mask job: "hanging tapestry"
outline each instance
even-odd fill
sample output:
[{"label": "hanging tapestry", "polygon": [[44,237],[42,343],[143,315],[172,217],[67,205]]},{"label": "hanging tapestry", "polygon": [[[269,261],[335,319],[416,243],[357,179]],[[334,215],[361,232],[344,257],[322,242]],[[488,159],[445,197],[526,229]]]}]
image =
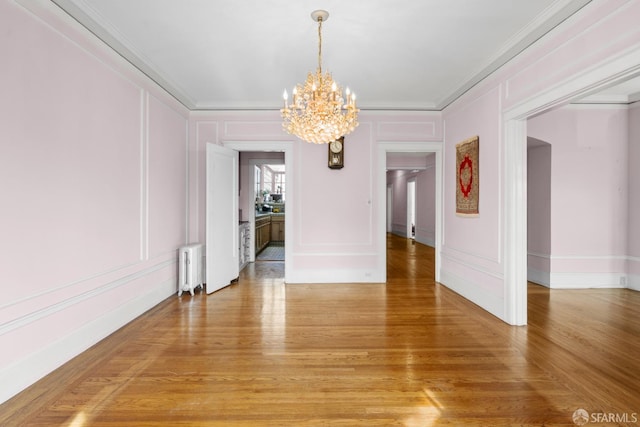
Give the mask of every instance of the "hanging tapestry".
[{"label": "hanging tapestry", "polygon": [[478,207],[479,203],[479,167],[478,163],[479,153],[479,136],[474,136],[456,145],[456,214],[463,216],[477,216],[479,213]]}]

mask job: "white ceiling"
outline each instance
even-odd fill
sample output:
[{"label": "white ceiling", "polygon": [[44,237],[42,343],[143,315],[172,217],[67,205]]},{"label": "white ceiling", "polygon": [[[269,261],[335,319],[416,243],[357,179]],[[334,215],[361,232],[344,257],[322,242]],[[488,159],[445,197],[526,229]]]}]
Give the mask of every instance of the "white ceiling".
[{"label": "white ceiling", "polygon": [[315,71],[317,64],[317,25],[309,15],[314,9],[328,10],[331,16],[323,26],[323,68],[332,72],[334,79],[356,92],[360,109],[440,110],[498,67],[592,0],[350,0],[52,0],[58,5],[158,83],[190,109],[277,109],[281,107],[283,90],[303,81],[308,71]]}]

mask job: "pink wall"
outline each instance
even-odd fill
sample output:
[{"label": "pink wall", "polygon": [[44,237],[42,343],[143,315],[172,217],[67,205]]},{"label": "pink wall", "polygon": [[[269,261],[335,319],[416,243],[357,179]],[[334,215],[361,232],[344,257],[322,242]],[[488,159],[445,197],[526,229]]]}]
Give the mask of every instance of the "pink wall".
[{"label": "pink wall", "polygon": [[550,286],[558,287],[620,286],[621,278],[625,276],[625,259],[627,246],[628,154],[628,110],[626,106],[582,106],[576,105],[554,110],[528,120],[528,134],[535,138],[550,143],[552,148],[551,177],[551,245],[550,249],[551,271]]},{"label": "pink wall", "polygon": [[627,268],[629,277],[628,286],[636,290],[640,290],[640,169],[637,163],[640,158],[640,102],[630,105],[629,114],[629,152],[628,159],[629,181],[629,210],[628,219],[629,223],[628,228],[628,251]]},{"label": "pink wall", "polygon": [[63,14],[52,3],[25,3],[33,10],[26,10],[15,2],[0,2],[0,14],[2,65],[0,69],[0,177],[3,201],[0,210],[0,286],[3,294],[0,311],[0,402],[71,358],[176,291],[176,249],[186,241],[186,139],[188,111]]},{"label": "pink wall", "polygon": [[286,212],[293,222],[292,255],[289,261],[291,269],[290,282],[361,282],[384,281],[384,267],[380,260],[386,248],[378,246],[376,226],[380,215],[384,215],[386,200],[377,200],[377,185],[384,176],[378,176],[377,142],[436,141],[443,139],[440,113],[395,113],[361,112],[359,128],[345,138],[345,168],[333,171],[327,167],[327,146],[303,143],[283,131],[279,112],[197,112],[190,118],[190,170],[197,170],[190,193],[190,208],[198,215],[193,215],[189,236],[204,242],[204,206],[206,201],[204,151],[207,142],[218,144],[240,141],[276,142],[293,141],[293,171],[290,171],[294,184],[294,203],[287,205]]},{"label": "pink wall", "polygon": [[[501,313],[503,309],[504,284],[501,277],[503,267],[501,250],[502,226],[502,204],[501,193],[502,189],[500,161],[501,125],[499,117],[501,91],[497,88],[493,88],[471,100],[447,108],[444,113],[444,123],[446,130],[444,162],[444,234],[442,252],[442,261],[441,282],[494,313]],[[479,215],[475,217],[460,217],[455,214],[455,145],[475,135],[479,135]]]},{"label": "pink wall", "polygon": [[[633,72],[640,65],[637,60],[640,49],[640,28],[633,20],[640,15],[640,1],[613,0],[605,2],[593,2],[463,95],[443,111],[445,129],[444,202],[444,231],[441,272],[441,282],[507,322],[518,324],[526,322],[526,280],[521,280],[522,265],[526,266],[526,253],[514,253],[526,239],[526,230],[522,231],[517,212],[526,200],[518,170],[512,172],[512,159],[526,159],[526,154],[518,158],[521,147],[512,146],[526,143],[526,134],[522,134],[522,121],[529,114],[543,111],[551,105],[564,102],[601,84],[607,83],[613,76]],[[458,218],[454,211],[455,144],[474,135],[480,136],[480,215],[476,218]],[[605,257],[619,252],[619,229],[610,229],[613,235],[607,243]]]}]

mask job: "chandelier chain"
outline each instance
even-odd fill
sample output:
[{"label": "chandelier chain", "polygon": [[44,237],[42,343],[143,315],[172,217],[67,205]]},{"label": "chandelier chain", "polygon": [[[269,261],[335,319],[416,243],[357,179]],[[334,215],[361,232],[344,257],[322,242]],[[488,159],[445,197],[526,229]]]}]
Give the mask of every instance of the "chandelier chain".
[{"label": "chandelier chain", "polygon": [[318,17],[318,37],[319,41],[318,50],[318,69],[320,73],[321,76],[322,74],[322,21],[323,21],[322,17]]}]

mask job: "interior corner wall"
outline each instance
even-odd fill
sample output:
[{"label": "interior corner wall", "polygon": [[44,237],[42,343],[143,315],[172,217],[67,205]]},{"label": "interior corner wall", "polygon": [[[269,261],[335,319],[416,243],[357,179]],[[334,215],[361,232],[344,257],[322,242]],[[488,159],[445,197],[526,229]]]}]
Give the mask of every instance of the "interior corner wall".
[{"label": "interior corner wall", "polygon": [[407,183],[409,178],[416,178],[416,174],[414,173],[409,177],[409,171],[401,170],[392,170],[387,172],[387,184],[392,186],[392,193],[393,197],[392,204],[392,234],[407,238],[410,238],[407,234]]},{"label": "interior corner wall", "polygon": [[544,113],[528,120],[528,135],[551,144],[553,152],[551,164],[551,211],[550,288],[625,287],[626,268],[628,197],[628,110],[626,106],[592,106],[572,105]]},{"label": "interior corner wall", "polygon": [[0,401],[1,403],[173,294],[177,288],[177,248],[186,241],[187,173],[187,110],[64,13],[51,2],[0,2],[0,16],[2,64],[0,73],[0,183],[3,200],[0,210],[0,288],[3,296],[0,308]]},{"label": "interior corner wall", "polygon": [[527,276],[529,281],[550,287],[551,259],[551,169],[552,148],[550,144],[535,140],[529,147],[527,153],[527,242],[528,246],[527,265]]},{"label": "interior corner wall", "polygon": [[640,159],[640,102],[636,102],[629,107],[629,151],[628,160],[629,182],[628,246],[627,252],[628,256],[627,261],[627,267],[628,279],[627,286],[632,289],[640,292],[640,168],[637,163]]},{"label": "interior corner wall", "polygon": [[[526,176],[520,176],[526,166],[526,135],[524,123],[526,118],[563,103],[600,85],[610,83],[620,76],[636,73],[640,65],[637,60],[640,49],[640,29],[634,19],[640,12],[640,2],[614,0],[605,2],[591,2],[472,88],[445,108],[443,114],[445,133],[444,162],[444,233],[441,257],[440,282],[510,324],[526,324],[526,226],[520,215],[526,208]],[[455,144],[475,135],[480,137],[480,214],[473,218],[460,218],[455,213]],[[511,160],[524,163],[521,173],[510,165]]]},{"label": "interior corner wall", "polygon": [[435,159],[435,155],[431,155],[427,157],[427,169],[418,174],[416,178],[416,187],[417,191],[416,198],[416,228],[415,241],[435,248],[436,244],[436,187],[435,164],[433,163]]},{"label": "interior corner wall", "polygon": [[[500,252],[502,233],[501,195],[502,183],[500,160],[501,127],[500,116],[500,100],[502,95],[499,87],[492,87],[465,102],[457,103],[444,110],[444,124],[446,131],[444,155],[444,238],[441,255],[441,279],[442,283],[499,317],[504,318],[504,286],[502,276],[502,256]],[[476,135],[479,135],[479,215],[472,217],[462,217],[457,215],[455,210],[456,206],[456,144]]]}]

